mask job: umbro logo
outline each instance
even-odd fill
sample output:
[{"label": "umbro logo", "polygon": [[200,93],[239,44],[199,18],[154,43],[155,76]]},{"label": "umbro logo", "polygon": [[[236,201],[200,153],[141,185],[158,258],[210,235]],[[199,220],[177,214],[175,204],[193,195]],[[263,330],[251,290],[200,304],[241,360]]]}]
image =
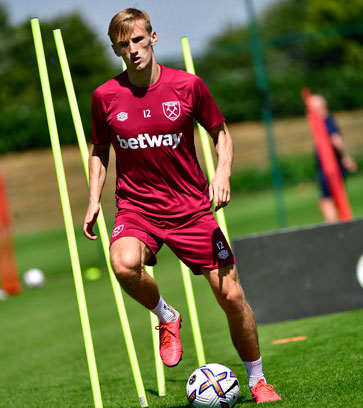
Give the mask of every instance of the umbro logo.
[{"label": "umbro logo", "polygon": [[114,228],[113,232],[112,233],[112,237],[114,237],[118,235],[122,232],[124,228],[124,224],[122,224]]},{"label": "umbro logo", "polygon": [[218,253],[218,257],[221,259],[225,259],[228,258],[229,254],[230,253],[226,250],[223,250]]},{"label": "umbro logo", "polygon": [[128,113],[124,112],[119,112],[121,113],[118,113],[116,117],[118,121],[124,121],[128,119]]}]

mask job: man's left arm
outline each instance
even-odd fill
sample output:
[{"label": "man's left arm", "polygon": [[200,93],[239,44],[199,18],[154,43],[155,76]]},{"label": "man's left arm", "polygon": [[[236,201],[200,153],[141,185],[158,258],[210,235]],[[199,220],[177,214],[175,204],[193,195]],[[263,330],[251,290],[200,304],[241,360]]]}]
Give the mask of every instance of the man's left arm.
[{"label": "man's left arm", "polygon": [[215,210],[216,211],[228,204],[230,200],[230,181],[231,169],[233,158],[233,141],[225,122],[218,127],[210,131],[209,132],[213,140],[216,149],[217,157],[217,165],[215,174],[210,183],[209,190],[209,198],[211,202],[214,198]]}]

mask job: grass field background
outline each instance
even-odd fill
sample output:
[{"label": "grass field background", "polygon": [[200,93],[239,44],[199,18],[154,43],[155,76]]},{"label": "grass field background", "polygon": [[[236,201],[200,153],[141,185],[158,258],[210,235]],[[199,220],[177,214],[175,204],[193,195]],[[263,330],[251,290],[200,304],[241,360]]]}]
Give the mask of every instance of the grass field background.
[{"label": "grass field background", "polygon": [[[72,280],[67,275],[58,275],[48,280],[47,287],[34,291],[25,290],[22,295],[2,303],[0,309],[1,328],[0,377],[0,408],[45,408],[92,407],[93,403]],[[259,331],[265,374],[283,398],[282,402],[272,404],[285,407],[361,407],[363,392],[361,385],[362,379],[362,328],[363,310],[260,326]],[[109,408],[134,407],[139,406],[120,325],[115,308],[108,278],[104,276],[100,280],[85,283],[104,406]],[[150,325],[148,313],[135,303],[125,299],[148,400],[150,407],[188,407],[185,392],[186,380],[197,365],[190,324],[178,276],[174,272],[173,287],[169,285],[166,295],[183,314],[181,337],[184,349],[183,359],[179,366],[165,371],[167,395],[161,398],[157,395],[156,378],[152,354]],[[230,342],[224,317],[211,297],[202,279],[195,281],[195,290],[207,361],[223,363],[231,368],[238,376],[241,386],[239,405],[245,405],[251,401],[245,372]],[[295,336],[308,336],[306,341],[275,345],[271,341]],[[167,281],[159,276],[164,287]]]},{"label": "grass field background", "polygon": [[[18,264],[21,272],[31,267],[39,267],[47,273],[47,285],[37,290],[24,289],[21,295],[0,303],[0,408],[39,408],[92,407],[93,403],[64,228],[17,234],[15,238]],[[259,330],[265,373],[268,379],[285,400],[278,403],[281,407],[361,407],[363,399],[362,324],[363,310],[260,326]],[[150,407],[188,407],[185,391],[186,381],[191,372],[197,367],[197,362],[181,276],[177,260],[167,248],[163,248],[154,272],[164,298],[180,310],[183,316],[182,341],[184,349],[183,359],[178,367],[166,370],[167,396],[160,398],[157,394],[156,375],[153,361],[149,315],[139,304],[124,296],[139,362]],[[103,398],[105,408],[139,407],[138,400],[108,275],[104,273],[98,281],[84,281]],[[207,361],[225,364],[235,371],[241,383],[240,406],[251,402],[245,371],[231,343],[225,318],[215,301],[203,277],[194,277],[193,281]],[[278,229],[274,196],[271,191],[262,191],[254,194],[233,193],[232,201],[225,211],[231,238]],[[285,189],[284,194],[290,227],[322,222],[316,206],[318,193],[314,184],[305,184]],[[104,269],[99,244],[86,240],[81,234],[81,225],[76,225],[76,231],[82,269],[99,264]],[[347,188],[355,216],[362,217],[363,175],[359,174],[348,179]],[[270,343],[274,340],[294,336],[308,336],[306,341],[277,345]]]},{"label": "grass field background", "polygon": [[[91,408],[93,403],[66,237],[61,212],[52,156],[49,150],[1,156],[0,170],[5,176],[13,216],[17,262],[20,275],[33,266],[40,268],[46,273],[46,286],[37,290],[23,289],[22,294],[0,302],[0,408]],[[284,399],[273,405],[287,407],[361,407],[363,399],[362,328],[363,310],[258,326],[266,377]],[[84,281],[102,393],[105,408],[139,407],[138,400],[112,290],[100,245],[83,237],[81,225],[87,205],[88,194],[78,148],[64,146],[62,150],[76,232],[77,242],[82,270],[99,265],[104,272],[98,281]],[[153,356],[149,314],[139,305],[125,295],[124,298],[148,400],[150,407],[188,407],[185,391],[187,378],[197,366],[197,361],[179,264],[168,248],[161,249],[154,272],[164,298],[180,310],[183,316],[181,335],[184,350],[183,359],[177,368],[165,369],[167,397],[158,398]],[[245,371],[231,343],[225,318],[203,277],[192,278],[207,361],[225,364],[235,371],[241,383],[240,406],[251,402]],[[275,197],[270,187],[253,193],[233,191],[231,201],[225,212],[231,238],[279,229]],[[289,227],[299,227],[323,222],[317,207],[318,193],[315,183],[302,180],[299,184],[284,188],[284,199]],[[259,123],[231,124],[235,142],[235,171],[239,171],[244,164],[259,166],[268,161],[263,126]],[[282,155],[310,154],[312,146],[305,117],[292,120],[276,121],[275,127],[278,150]],[[338,119],[345,131],[348,148],[352,152],[362,152],[362,111],[341,113]],[[348,178],[346,185],[355,218],[363,216],[363,172],[361,168],[359,173]],[[108,176],[103,197],[103,206],[109,231],[112,227],[114,208],[113,196],[114,178],[113,169]],[[272,340],[307,335],[307,341],[277,345],[272,344]],[[114,166],[111,156],[110,170]]]}]

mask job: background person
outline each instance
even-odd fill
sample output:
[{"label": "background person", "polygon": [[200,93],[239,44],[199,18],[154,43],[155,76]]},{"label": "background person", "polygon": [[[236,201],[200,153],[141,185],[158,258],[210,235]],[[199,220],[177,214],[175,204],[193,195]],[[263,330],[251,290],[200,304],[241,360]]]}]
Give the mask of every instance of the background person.
[{"label": "background person", "polygon": [[[197,76],[157,64],[153,49],[157,42],[157,34],[152,29],[148,15],[140,10],[129,8],[113,16],[109,28],[109,34],[115,54],[124,60],[127,70],[96,89],[92,101],[92,119],[93,131],[89,162],[90,178],[90,199],[84,223],[84,234],[90,239],[97,239],[92,229],[99,213],[100,200],[106,176],[111,143],[116,153],[116,204],[118,209],[110,242],[110,259],[115,274],[123,289],[136,300],[157,315],[160,321],[160,354],[164,364],[170,367],[177,365],[183,356],[179,335],[181,318],[176,309],[166,303],[160,294],[156,281],[145,272],[144,265],[155,265],[157,254],[164,243],[197,275],[202,274],[206,277],[218,302],[226,314],[232,340],[247,370],[252,397],[257,403],[281,399],[266,382],[263,372],[254,315],[239,283],[233,254],[210,209],[213,199],[216,211],[227,205],[230,199],[230,187],[229,183],[233,154],[232,140],[224,118],[203,81]],[[218,162],[215,174],[209,186],[197,160],[194,142],[194,118],[210,133],[216,148]]]},{"label": "background person", "polygon": [[[317,113],[323,118],[329,135],[329,139],[334,150],[337,161],[343,177],[344,179],[348,171],[352,173],[357,171],[357,164],[347,151],[341,132],[332,114],[329,112],[326,100],[322,95],[314,94],[309,97],[309,107]],[[339,215],[336,206],[320,161],[317,152],[315,153],[317,168],[317,176],[321,194],[319,199],[318,206],[325,222],[335,222],[339,220]]]}]

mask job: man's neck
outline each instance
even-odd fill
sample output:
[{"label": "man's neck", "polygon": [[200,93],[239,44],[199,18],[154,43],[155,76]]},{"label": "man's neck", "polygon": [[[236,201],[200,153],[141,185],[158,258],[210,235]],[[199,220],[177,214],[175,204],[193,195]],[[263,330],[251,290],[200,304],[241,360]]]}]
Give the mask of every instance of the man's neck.
[{"label": "man's neck", "polygon": [[154,57],[149,66],[144,69],[145,70],[139,71],[127,71],[128,77],[130,83],[136,86],[142,87],[146,87],[150,86],[156,82],[159,78],[160,74],[160,67],[156,61]]}]

